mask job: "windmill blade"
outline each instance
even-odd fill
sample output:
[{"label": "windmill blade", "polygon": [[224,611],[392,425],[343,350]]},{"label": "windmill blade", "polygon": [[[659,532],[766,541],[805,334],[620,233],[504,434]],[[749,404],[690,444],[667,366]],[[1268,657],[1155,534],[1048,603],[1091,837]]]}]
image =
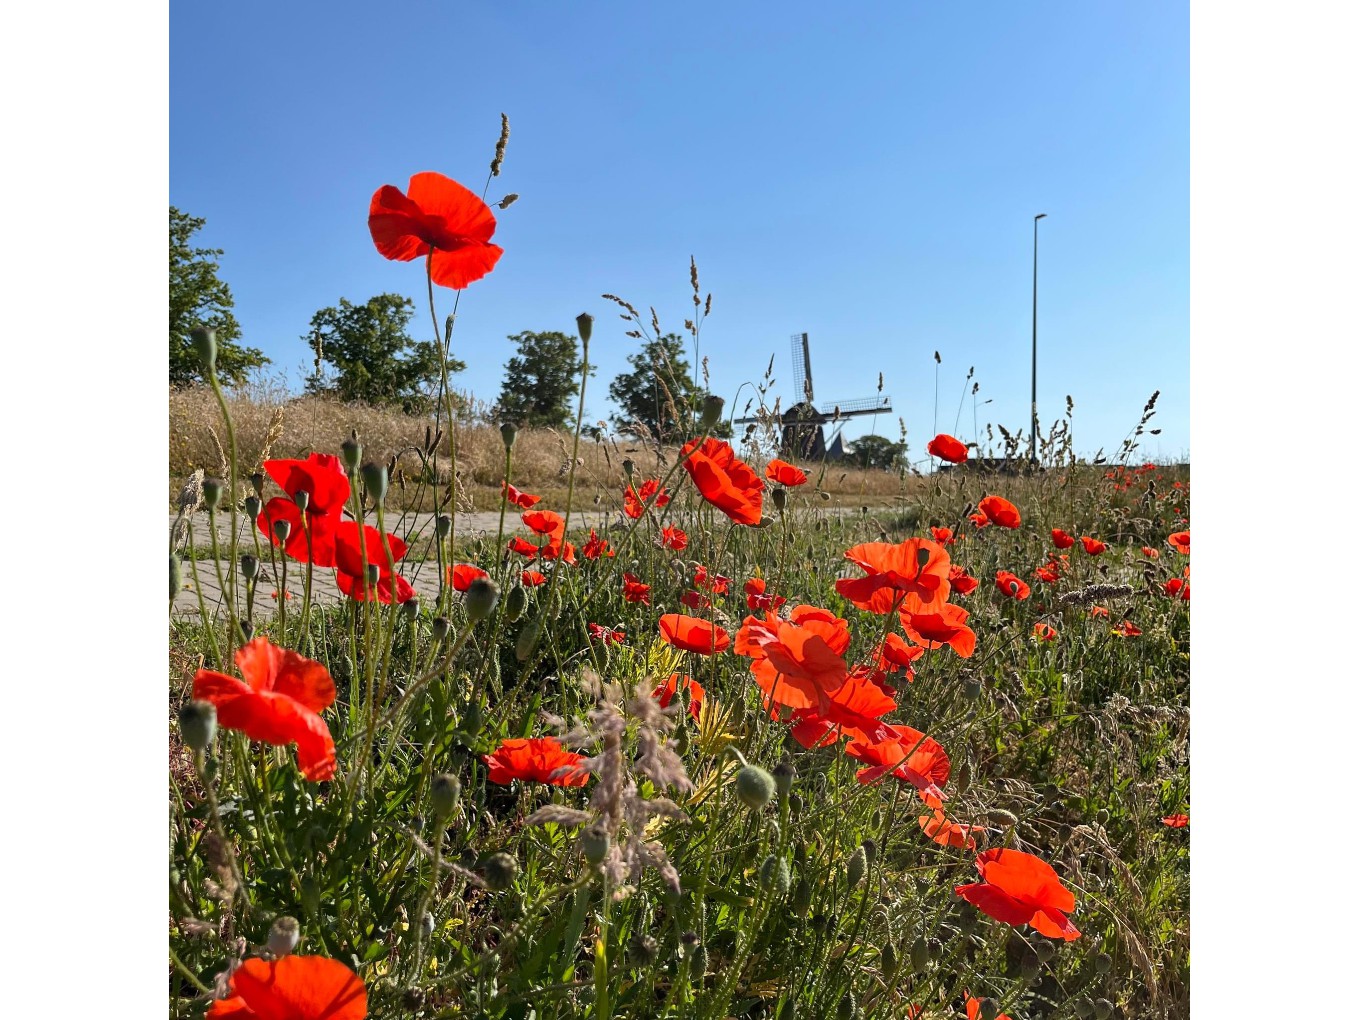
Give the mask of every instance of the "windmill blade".
[{"label": "windmill blade", "polygon": [[805,401],[809,403],[813,402],[813,390],[808,333],[799,333],[791,336],[795,391],[795,402]]}]

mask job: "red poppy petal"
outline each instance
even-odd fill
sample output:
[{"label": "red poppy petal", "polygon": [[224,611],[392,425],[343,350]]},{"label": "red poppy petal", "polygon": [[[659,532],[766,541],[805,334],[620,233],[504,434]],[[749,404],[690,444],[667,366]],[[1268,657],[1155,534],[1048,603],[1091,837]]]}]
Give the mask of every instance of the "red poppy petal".
[{"label": "red poppy petal", "polygon": [[361,1020],[367,1015],[367,994],[362,980],[342,962],[323,957],[289,955],[277,961],[268,962],[257,958],[247,960],[231,975],[232,988],[262,1020]]},{"label": "red poppy petal", "polygon": [[[276,693],[290,697],[307,709],[319,713],[335,702],[336,690],[333,679],[323,664],[306,658],[291,650],[283,649],[280,666],[273,688]],[[265,640],[257,637],[256,641]]]},{"label": "red poppy petal", "polygon": [[446,232],[484,243],[495,233],[496,221],[489,207],[474,193],[464,186],[440,173],[427,171],[415,174],[410,179],[407,194],[425,216],[438,218]]},{"label": "red poppy petal", "polygon": [[1016,926],[1028,923],[1034,915],[1034,907],[1021,902],[994,886],[986,884],[969,884],[955,887],[955,893],[998,921]]},{"label": "red poppy petal", "polygon": [[1043,908],[1035,913],[1029,923],[1041,934],[1050,937],[1071,941],[1079,937],[1081,933],[1062,912],[1052,908]]},{"label": "red poppy petal", "polygon": [[503,249],[496,245],[472,244],[450,251],[436,250],[431,261],[431,275],[434,283],[454,289],[461,289],[490,273],[503,253]]}]

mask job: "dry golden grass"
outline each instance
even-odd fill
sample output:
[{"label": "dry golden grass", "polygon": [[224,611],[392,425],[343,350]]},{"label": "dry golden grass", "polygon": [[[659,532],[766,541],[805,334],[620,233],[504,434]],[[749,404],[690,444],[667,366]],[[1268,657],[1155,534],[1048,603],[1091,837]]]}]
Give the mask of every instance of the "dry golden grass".
[{"label": "dry golden grass", "polygon": [[[398,457],[392,500],[399,508],[432,508],[431,487],[418,484],[430,418],[409,416],[397,411],[312,397],[288,398],[235,395],[228,398],[236,436],[239,461],[245,474],[257,469],[264,458],[301,458],[312,452],[335,452],[353,428],[358,431],[367,459],[384,462]],[[210,391],[171,389],[169,397],[169,500],[172,506],[187,477],[198,467],[211,476],[225,476],[225,437],[217,404]],[[673,463],[675,448],[657,449],[641,442],[612,439],[597,442],[582,436],[575,502],[578,507],[616,498],[624,485],[623,459],[631,457],[641,478],[655,477]],[[572,434],[543,429],[522,431],[516,440],[512,477],[516,485],[561,506],[566,496]],[[458,430],[458,466],[462,506],[489,510],[498,506],[505,451],[499,429],[485,424],[462,424]],[[828,495],[831,505],[885,505],[898,497],[918,495],[925,480],[831,463],[802,462],[812,484]],[[447,437],[437,445],[440,489],[448,484]]]}]

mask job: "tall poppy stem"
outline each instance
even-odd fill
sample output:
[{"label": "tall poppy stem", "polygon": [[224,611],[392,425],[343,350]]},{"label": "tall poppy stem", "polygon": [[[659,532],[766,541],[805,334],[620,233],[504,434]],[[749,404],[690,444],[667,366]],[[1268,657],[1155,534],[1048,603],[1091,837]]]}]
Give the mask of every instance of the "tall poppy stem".
[{"label": "tall poppy stem", "polygon": [[237,567],[237,544],[238,534],[236,480],[238,465],[237,448],[234,427],[222,389],[214,371],[209,371],[208,378],[220,410],[228,440],[228,497],[230,509],[230,572],[233,582],[230,591],[224,588],[223,593],[227,600],[229,619],[227,646],[227,658],[231,657],[237,637],[237,623],[235,589],[235,580]]}]

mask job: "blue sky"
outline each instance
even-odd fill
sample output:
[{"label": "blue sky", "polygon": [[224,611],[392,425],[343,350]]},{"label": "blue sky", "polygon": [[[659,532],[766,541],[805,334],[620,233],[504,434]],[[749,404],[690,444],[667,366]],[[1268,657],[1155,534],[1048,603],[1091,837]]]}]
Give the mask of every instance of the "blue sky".
[{"label": "blue sky", "polygon": [[[434,169],[481,191],[504,110],[512,124],[505,169],[486,196],[522,195],[499,219],[500,266],[462,296],[454,344],[468,368],[455,384],[494,401],[517,331],[571,329],[579,311],[596,315],[589,414],[608,415],[607,385],[636,345],[601,293],[617,293],[679,332],[690,311],[688,265],[693,254],[714,309],[701,337],[715,392],[729,398],[775,356],[776,391],[790,403],[789,334],[809,332],[818,400],[873,395],[881,370],[895,414],[852,422],[846,437],[872,430],[896,439],[901,415],[916,459],[935,428],[935,350],[941,353],[938,429],[952,431],[970,365],[980,386],[978,421],[1028,427],[1033,214],[1041,212],[1039,266],[1039,410],[1045,429],[1073,395],[1077,450],[1116,449],[1154,389],[1162,393],[1145,453],[1169,458],[1189,453],[1189,29],[1186,3],[1087,3],[679,5],[515,3],[263,4],[172,4],[170,27],[170,203],[209,222],[197,242],[226,250],[221,263],[247,343],[262,348],[297,385],[311,356],[300,338],[317,308],[393,290],[418,300],[413,329],[428,332],[420,264],[389,263],[376,253],[366,228],[367,203],[376,188]],[[956,434],[974,439],[970,399]],[[452,307],[453,291],[437,292],[440,320]]]}]

